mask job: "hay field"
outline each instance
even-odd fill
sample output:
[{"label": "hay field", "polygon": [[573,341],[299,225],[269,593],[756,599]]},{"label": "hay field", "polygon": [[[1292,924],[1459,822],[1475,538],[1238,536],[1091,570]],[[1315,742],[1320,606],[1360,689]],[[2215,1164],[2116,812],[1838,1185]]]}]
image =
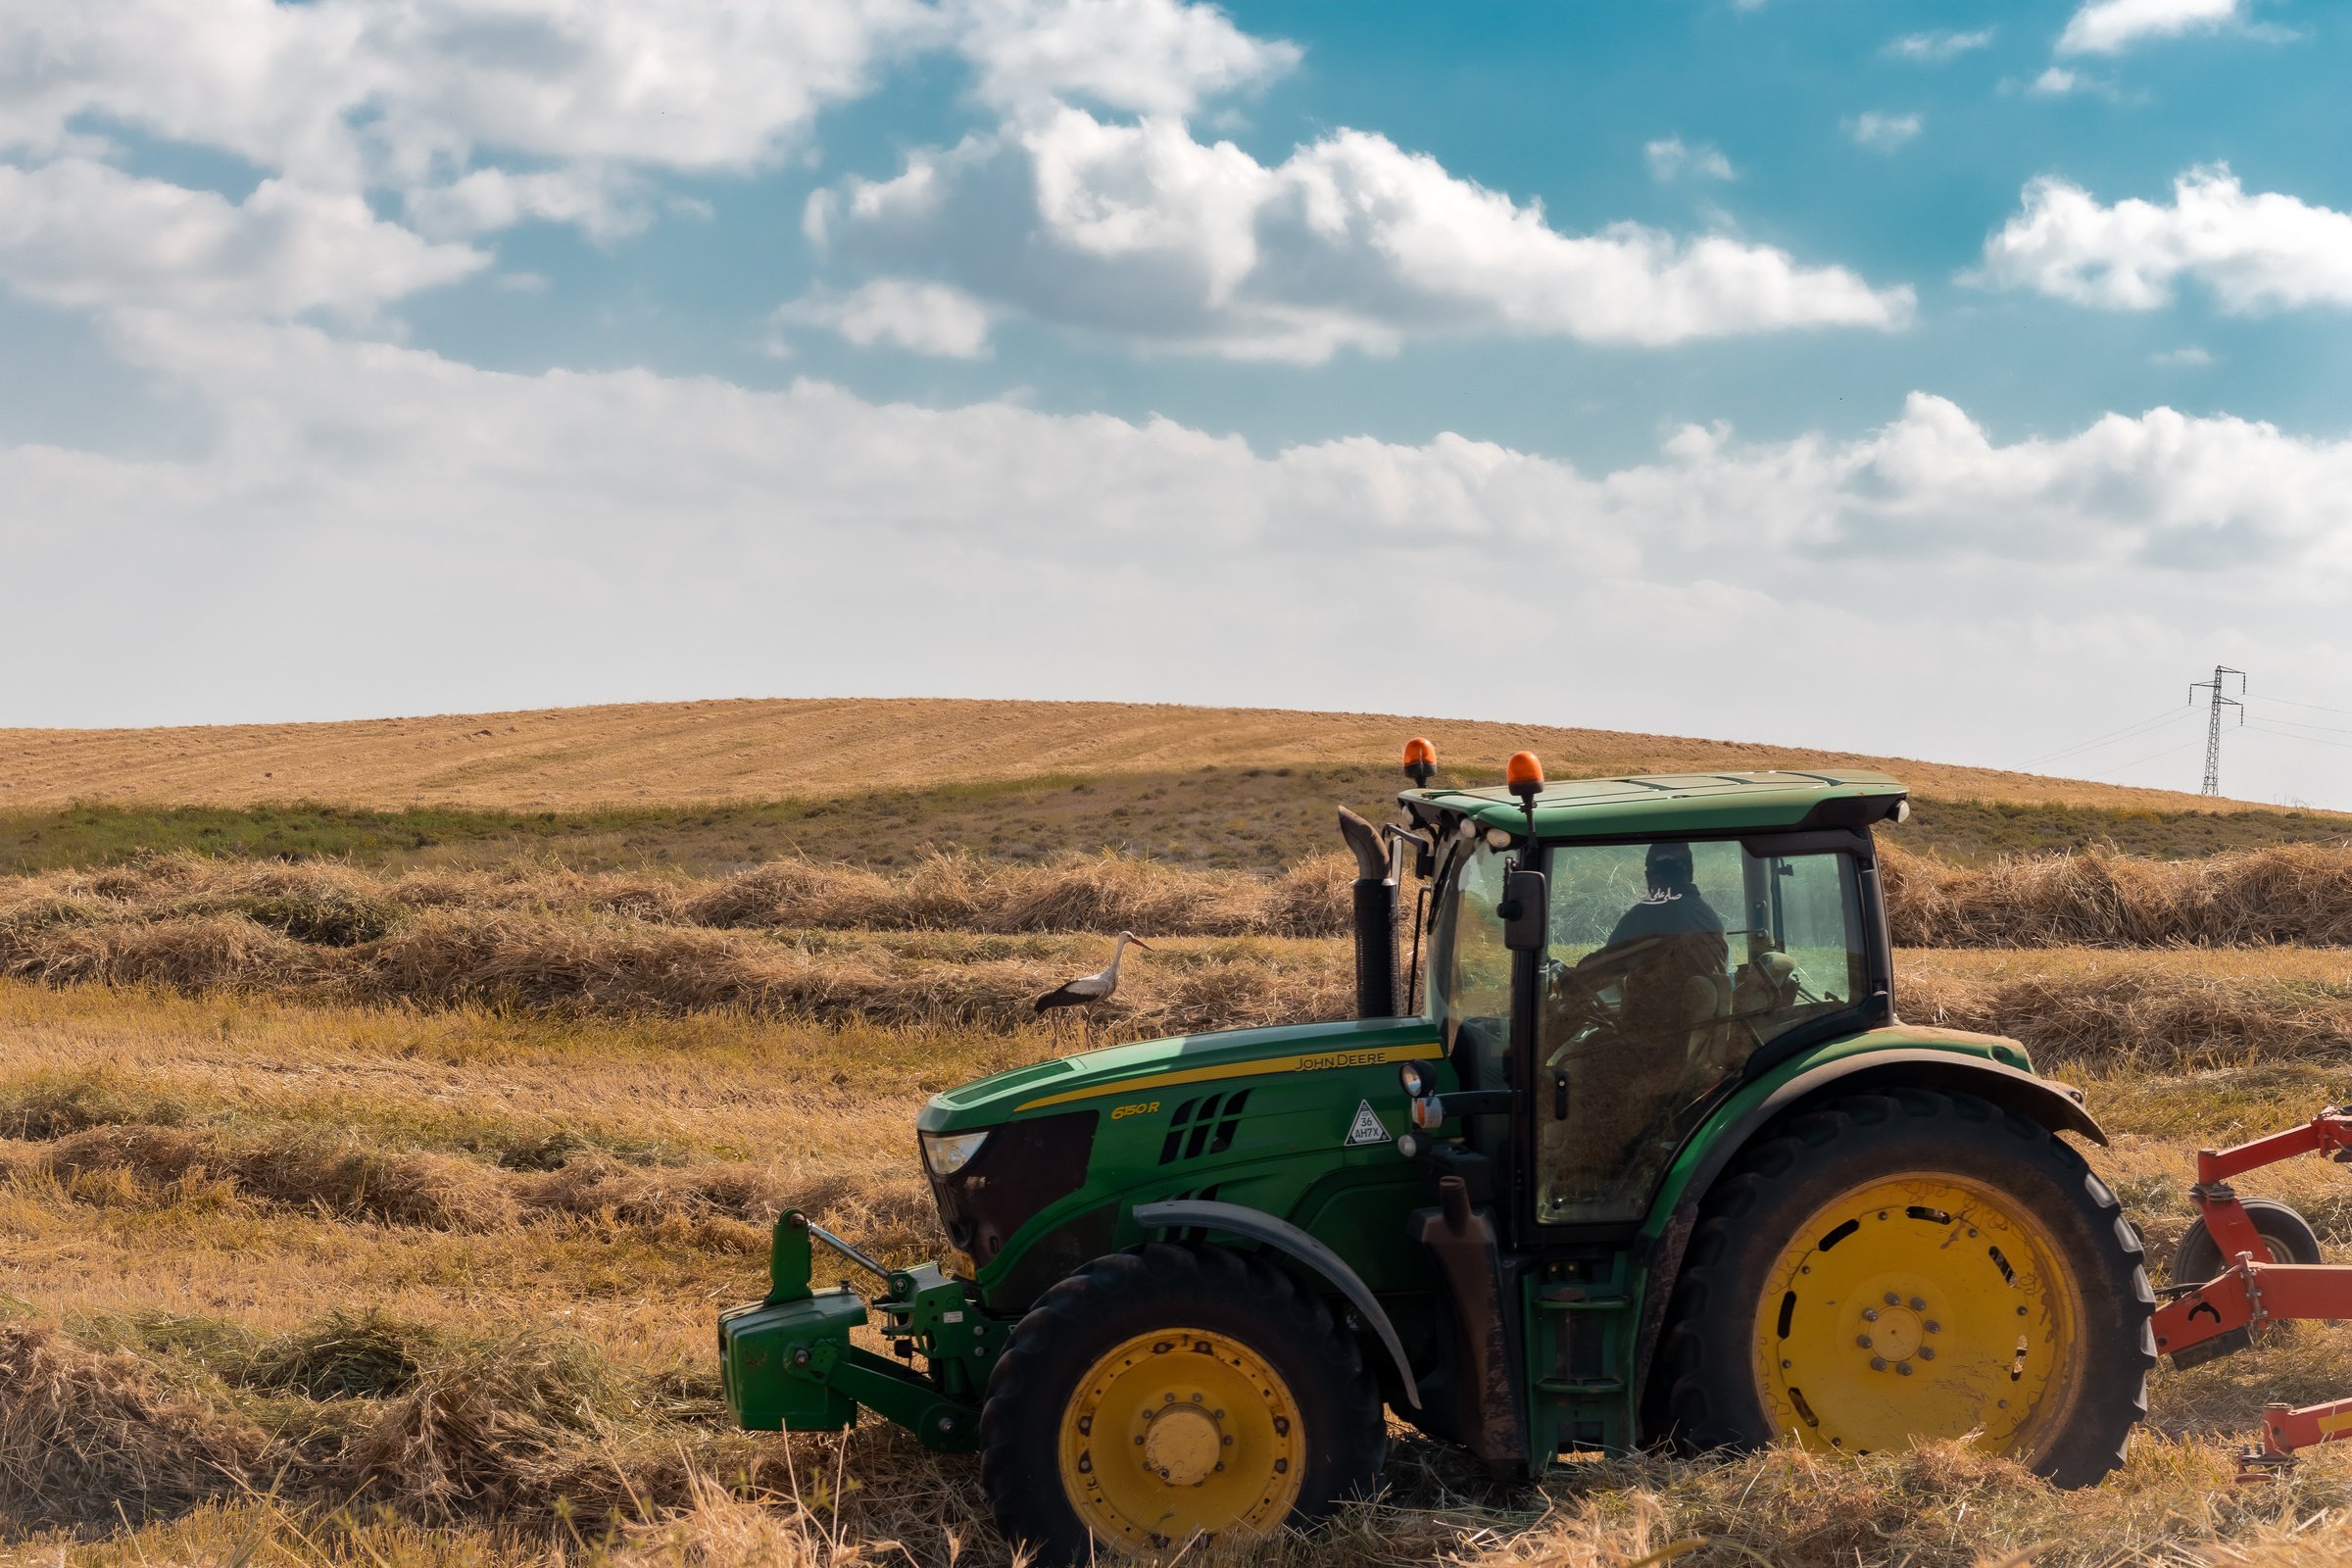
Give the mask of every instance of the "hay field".
[{"label": "hay field", "polygon": [[[712,1313],[760,1291],[766,1221],[787,1201],[901,1261],[946,1251],[910,1149],[909,1120],[929,1093],[1044,1052],[1027,998],[1100,959],[1121,926],[1152,935],[1104,1022],[1119,1037],[1345,1012],[1344,866],[1324,857],[1264,877],[1107,854],[1004,861],[952,854],[886,870],[794,858],[721,875],[514,864],[368,867],[165,854],[0,880],[0,1562],[113,1563],[1002,1565],[969,1459],[934,1460],[871,1417],[845,1443],[727,1431],[709,1348]],[[1631,1564],[1701,1537],[1697,1564],[2320,1563],[2352,1553],[2352,1453],[2321,1452],[2279,1489],[2231,1489],[2227,1455],[2268,1400],[2352,1392],[2352,1328],[2311,1325],[2207,1368],[2159,1374],[2152,1424],[2120,1476],[2090,1494],[2057,1494],[2010,1467],[1951,1447],[1838,1464],[1792,1454],[1569,1465],[1539,1489],[1494,1489],[1446,1450],[1400,1430],[1389,1495],[1313,1537],[1228,1558],[1328,1568]],[[2084,1084],[2117,1142],[2093,1156],[2164,1259],[2188,1223],[2192,1150],[2307,1115],[2352,1078],[2352,851],[2289,845],[2173,864],[2109,854],[1960,866],[1894,854],[1898,994],[1906,1017],[2019,1035],[2048,1068]],[[2352,1180],[2316,1160],[2244,1185],[2294,1200],[2334,1249],[2352,1248]]]},{"label": "hay field", "polygon": [[[764,1219],[788,1198],[900,1261],[945,1250],[906,1145],[909,1117],[930,1091],[1039,1054],[1035,1030],[765,1021],[735,1014],[570,1018],[459,1007],[419,1010],[0,981],[0,1224],[10,1262],[0,1301],[0,1553],[28,1563],[1004,1562],[965,1459],[935,1460],[870,1419],[848,1440],[755,1438],[724,1429],[708,1348],[711,1313],[760,1288]],[[1965,1565],[2033,1550],[2038,1563],[2321,1561],[2351,1546],[2352,1454],[2322,1453],[2282,1489],[2230,1489],[2225,1449],[2269,1397],[2317,1398],[2352,1364],[2352,1330],[2313,1326],[2216,1366],[2159,1376],[2152,1425],[2120,1477],[2090,1494],[2057,1494],[2004,1464],[1951,1449],[1834,1465],[1784,1452],[1725,1461],[1645,1460],[1567,1467],[1540,1490],[1492,1489],[1441,1447],[1401,1434],[1390,1497],[1309,1540],[1281,1543],[1250,1560],[1362,1568],[1375,1564],[1623,1564],[1693,1536],[1718,1543],[1686,1562]],[[2150,1072],[2120,1054],[2079,1063],[2120,1138],[2096,1162],[2131,1201],[2160,1258],[2185,1223],[2191,1125],[2274,1100],[2312,1104],[2341,1057],[2282,1052],[2187,1076]],[[2352,1241],[2342,1174],[2315,1162],[2273,1180],[2339,1246]]]},{"label": "hay field", "polygon": [[[1424,733],[1450,766],[1494,769],[1512,750],[1535,748],[1554,775],[1841,765],[1887,768],[1926,796],[2113,807],[2213,808],[2217,803],[2186,795],[1921,761],[1670,736],[1408,716],[1124,704],[837,699],[697,702],[317,723],[112,730],[0,730],[0,808],[21,809],[85,800],[228,806],[310,801],[381,808],[439,804],[538,809],[644,803],[680,804],[760,801],[1039,777],[1195,772],[1203,767],[1393,765],[1403,736]],[[2225,809],[2265,809],[2246,803],[2222,803]]]}]

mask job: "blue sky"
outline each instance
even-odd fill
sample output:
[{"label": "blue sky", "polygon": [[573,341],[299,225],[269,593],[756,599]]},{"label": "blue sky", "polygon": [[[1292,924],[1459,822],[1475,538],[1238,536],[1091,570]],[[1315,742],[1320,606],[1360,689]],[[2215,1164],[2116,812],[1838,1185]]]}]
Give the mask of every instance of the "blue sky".
[{"label": "blue sky", "polygon": [[2202,756],[2185,683],[2223,660],[2252,672],[2249,728],[2228,744],[2231,793],[2352,806],[2352,11],[2303,0],[2093,0],[2013,6],[1795,1],[1446,7],[1108,0],[749,0],[722,13],[627,0],[100,2],[0,17],[0,516],[18,585],[0,724],[210,722],[695,696],[939,693],[1401,710],[1740,737],[2074,771],[2193,789]]}]

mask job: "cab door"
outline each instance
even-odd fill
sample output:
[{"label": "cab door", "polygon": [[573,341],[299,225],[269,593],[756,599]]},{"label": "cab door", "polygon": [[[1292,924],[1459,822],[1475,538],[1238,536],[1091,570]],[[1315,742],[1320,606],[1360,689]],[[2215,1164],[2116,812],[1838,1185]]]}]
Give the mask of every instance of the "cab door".
[{"label": "cab door", "polygon": [[1631,1236],[1682,1143],[1764,1054],[1775,1055],[1792,1041],[1857,1027],[1878,1000],[1864,894],[1868,840],[1857,834],[1803,834],[1555,846],[1547,858],[1549,921],[1545,951],[1523,956],[1521,1037],[1525,1039],[1524,1218],[1530,1241]]}]

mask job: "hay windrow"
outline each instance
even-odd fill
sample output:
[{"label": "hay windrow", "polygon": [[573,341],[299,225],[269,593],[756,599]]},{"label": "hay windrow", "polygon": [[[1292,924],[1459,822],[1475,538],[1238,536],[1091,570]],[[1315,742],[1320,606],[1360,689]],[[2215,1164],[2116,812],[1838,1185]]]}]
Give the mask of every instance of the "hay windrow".
[{"label": "hay windrow", "polygon": [[[963,853],[932,855],[899,874],[799,858],[774,861],[722,878],[579,872],[542,865],[381,875],[331,862],[295,864],[208,860],[180,852],[95,873],[64,872],[0,880],[0,970],[58,983],[92,981],[234,988],[358,950],[397,957],[418,930],[447,932],[451,921],[494,929],[503,918],[547,934],[566,925],[666,932],[878,931],[1015,935],[1134,930],[1152,937],[1333,937],[1347,934],[1349,864],[1342,856],[1312,858],[1274,877],[1183,868],[1126,855],[1073,856],[1043,864],[989,860]],[[2093,946],[2127,948],[2352,945],[2352,849],[2299,844],[2172,862],[2100,851],[2017,858],[1967,868],[1906,852],[1891,838],[1882,845],[1893,937],[1903,947]]]},{"label": "hay windrow", "polygon": [[147,1189],[183,1187],[207,1177],[228,1181],[242,1195],[356,1219],[456,1230],[484,1230],[515,1222],[520,1208],[496,1173],[466,1159],[418,1152],[394,1152],[319,1130],[268,1140],[237,1140],[186,1128],[131,1124],[95,1127],[70,1135],[20,1158],[67,1183],[96,1173],[122,1173]]},{"label": "hay windrow", "polygon": [[[254,928],[251,942],[222,949],[173,942],[173,925],[129,928],[150,948],[208,953],[207,961],[168,966],[114,961],[20,964],[18,974],[42,983],[137,979],[174,992],[268,997],[323,1004],[495,1009],[606,1018],[712,1014],[890,1027],[967,1027],[1010,1034],[1035,1027],[1034,997],[1102,963],[1108,949],[1090,939],[976,936],[950,932],[776,934],[444,908],[417,915],[385,940],[349,949],[313,949]],[[2196,963],[2120,949],[2094,963],[2085,950],[2020,949],[1990,967],[1959,961],[1963,949],[1906,951],[1896,960],[1896,1005],[1907,1020],[2015,1037],[2049,1060],[2114,1055],[2185,1066],[2352,1054],[2352,965],[2336,979],[2287,979],[2202,972]],[[1348,952],[1341,941],[1177,940],[1128,961],[1117,998],[1094,1011],[1110,1038],[1138,1039],[1215,1029],[1348,1017],[1353,1004]],[[46,1136],[51,1128],[137,1118],[94,1091],[53,1102],[0,1100],[0,1135]],[[70,951],[93,940],[87,928],[67,928],[59,939]]]},{"label": "hay windrow", "polygon": [[[806,1208],[824,1222],[865,1235],[884,1250],[938,1250],[946,1244],[929,1191],[915,1173],[844,1175],[794,1162],[707,1160],[671,1167],[633,1166],[581,1144],[549,1169],[506,1170],[456,1154],[391,1150],[308,1129],[245,1135],[133,1124],[85,1129],[48,1142],[0,1142],[0,1178],[47,1178],[72,1199],[103,1205],[169,1205],[203,1192],[216,1203],[262,1202],[351,1223],[401,1225],[448,1232],[486,1233],[527,1223],[575,1222],[595,1229],[633,1228],[707,1250],[748,1254],[763,1250],[775,1216],[788,1205]],[[368,1331],[354,1328],[355,1344],[368,1341]]]},{"label": "hay windrow", "polygon": [[[177,1377],[130,1348],[86,1348],[39,1322],[0,1321],[0,1523],[15,1531],[105,1525],[181,1515],[213,1498],[265,1492],[285,1506],[382,1510],[431,1525],[470,1520],[543,1530],[560,1518],[635,1517],[685,1501],[698,1466],[761,1476],[776,1456],[759,1454],[747,1441],[689,1424],[710,1412],[629,1374],[576,1337],[535,1330],[459,1338],[368,1314],[339,1312],[293,1333],[258,1342],[228,1325],[165,1322],[131,1325],[134,1339],[183,1368]],[[238,1405],[230,1387],[274,1396],[274,1403]],[[681,1417],[666,1441],[651,1436],[654,1426]]]},{"label": "hay windrow", "polygon": [[1896,995],[1899,1011],[1910,1022],[2008,1036],[2025,1044],[2044,1069],[2090,1061],[2174,1072],[2263,1062],[2326,1062],[2352,1059],[2352,964],[2334,981],[2201,972],[2196,964],[2143,954],[2051,954],[2048,961],[2038,961],[2043,950],[2024,950],[1985,964],[1963,961],[1959,954],[1913,953],[1897,956]]},{"label": "hay windrow", "polygon": [[0,1321],[0,1514],[25,1524],[93,1524],[153,1516],[180,1512],[206,1498],[247,1488],[263,1477],[270,1441],[259,1430],[172,1390],[147,1363],[125,1352],[98,1353],[77,1348],[48,1328],[21,1321]]},{"label": "hay windrow", "polygon": [[1959,867],[1881,844],[1893,940],[1901,947],[2228,947],[2289,944],[2320,947],[2352,946],[2352,849],[2293,844],[2188,860],[2158,860],[2094,849],[2076,854],[2011,858],[1979,867]]},{"label": "hay windrow", "polygon": [[310,946],[348,947],[386,936],[409,915],[438,908],[613,918],[719,930],[774,928],[1029,932],[1147,930],[1166,936],[1328,936],[1346,930],[1348,862],[1339,855],[1311,858],[1275,877],[1179,867],[1126,854],[1072,855],[1044,864],[991,860],[964,853],[932,854],[898,875],[805,858],[777,860],[720,879],[571,871],[558,866],[517,863],[487,870],[377,874],[335,862],[280,863],[210,859],[179,851],[96,872],[67,871],[8,879],[0,896],[0,946],[21,945],[52,927],[184,921],[234,914]]}]

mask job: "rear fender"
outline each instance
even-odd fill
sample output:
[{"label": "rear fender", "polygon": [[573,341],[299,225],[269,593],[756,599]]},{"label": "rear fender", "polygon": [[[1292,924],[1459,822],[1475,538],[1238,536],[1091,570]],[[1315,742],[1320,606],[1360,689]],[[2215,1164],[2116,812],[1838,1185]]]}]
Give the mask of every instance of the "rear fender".
[{"label": "rear fender", "polygon": [[1771,1122],[1816,1097],[1896,1086],[1970,1095],[2024,1116],[2054,1132],[2074,1132],[2105,1147],[2108,1136],[2083,1107],[2080,1090],[1996,1061],[1934,1048],[1881,1050],[1836,1058],[1801,1070],[1745,1106],[1714,1134],[1676,1200],[1677,1206],[1696,1206],[1712,1183],[1751,1138]]}]

